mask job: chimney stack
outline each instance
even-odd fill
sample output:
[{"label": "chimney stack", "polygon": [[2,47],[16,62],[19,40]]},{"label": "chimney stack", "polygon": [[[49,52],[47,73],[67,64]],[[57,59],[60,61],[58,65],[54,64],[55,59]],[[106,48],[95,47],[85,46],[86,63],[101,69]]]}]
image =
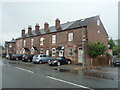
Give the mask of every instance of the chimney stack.
[{"label": "chimney stack", "polygon": [[24,36],[25,34],[25,29],[22,29],[21,32],[21,36]]},{"label": "chimney stack", "polygon": [[30,24],[28,27],[28,34],[30,35],[32,32],[32,26]]},{"label": "chimney stack", "polygon": [[55,26],[56,30],[60,28],[60,20],[57,18],[55,21]]},{"label": "chimney stack", "polygon": [[35,28],[35,33],[38,34],[40,33],[40,28],[39,24],[36,23]]},{"label": "chimney stack", "polygon": [[44,28],[45,32],[48,32],[49,30],[49,25],[46,21],[44,24]]}]

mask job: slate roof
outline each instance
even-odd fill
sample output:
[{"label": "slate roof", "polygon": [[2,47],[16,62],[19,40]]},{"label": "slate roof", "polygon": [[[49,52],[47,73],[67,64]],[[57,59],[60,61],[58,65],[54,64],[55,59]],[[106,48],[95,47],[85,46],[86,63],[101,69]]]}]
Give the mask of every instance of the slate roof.
[{"label": "slate roof", "polygon": [[[87,18],[74,21],[65,23],[60,25],[62,30],[61,31],[73,29],[82,27],[87,26],[92,20],[96,20],[100,17],[99,16],[95,16],[93,17]],[[26,34],[23,36],[16,38],[17,39],[21,39],[22,38],[34,36],[39,35],[45,34],[49,33],[58,32],[55,28],[55,26],[51,26],[50,28],[49,26],[49,32],[45,32],[44,29],[40,29],[40,34],[36,34],[35,31],[36,30],[33,30],[31,35],[27,34]]]}]

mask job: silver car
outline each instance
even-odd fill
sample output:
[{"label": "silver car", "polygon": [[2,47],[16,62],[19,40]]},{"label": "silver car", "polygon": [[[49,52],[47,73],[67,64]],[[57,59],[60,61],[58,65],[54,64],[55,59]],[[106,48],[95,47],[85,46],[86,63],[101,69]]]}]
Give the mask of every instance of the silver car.
[{"label": "silver car", "polygon": [[32,62],[35,63],[39,63],[40,64],[45,63],[49,62],[47,61],[52,59],[52,58],[46,55],[42,54],[37,54],[39,55],[34,55],[33,58]]}]

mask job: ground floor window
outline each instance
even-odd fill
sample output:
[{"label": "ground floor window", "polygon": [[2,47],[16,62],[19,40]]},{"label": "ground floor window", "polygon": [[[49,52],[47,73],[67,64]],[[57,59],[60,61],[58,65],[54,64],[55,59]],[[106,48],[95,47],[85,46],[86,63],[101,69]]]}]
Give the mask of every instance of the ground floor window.
[{"label": "ground floor window", "polygon": [[72,56],[72,47],[69,47],[68,50],[68,56]]},{"label": "ground floor window", "polygon": [[43,48],[40,49],[40,54],[43,54]]},{"label": "ground floor window", "polygon": [[52,48],[52,56],[55,56],[56,54],[56,48]]}]

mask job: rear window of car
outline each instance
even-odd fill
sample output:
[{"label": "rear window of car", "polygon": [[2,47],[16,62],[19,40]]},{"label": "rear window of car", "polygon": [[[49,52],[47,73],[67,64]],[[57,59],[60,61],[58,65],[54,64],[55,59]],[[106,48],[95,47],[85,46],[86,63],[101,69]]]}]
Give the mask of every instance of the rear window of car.
[{"label": "rear window of car", "polygon": [[55,58],[61,60],[61,57],[60,57]]},{"label": "rear window of car", "polygon": [[38,57],[38,55],[34,55],[34,57]]},{"label": "rear window of car", "polygon": [[40,55],[40,57],[47,57],[47,55]]}]

